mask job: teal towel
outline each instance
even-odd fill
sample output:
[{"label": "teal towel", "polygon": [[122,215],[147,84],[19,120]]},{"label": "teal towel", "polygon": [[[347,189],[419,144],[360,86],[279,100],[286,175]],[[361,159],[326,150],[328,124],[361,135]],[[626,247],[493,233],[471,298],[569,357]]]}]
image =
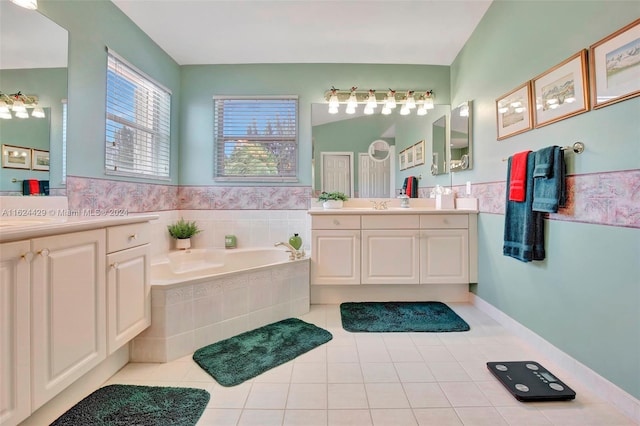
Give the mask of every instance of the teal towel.
[{"label": "teal towel", "polygon": [[535,152],[535,166],[533,178],[533,203],[532,207],[534,211],[550,213],[557,213],[559,208],[565,205],[566,199],[564,154],[561,148],[557,146],[552,146]]},{"label": "teal towel", "polygon": [[544,214],[532,210],[533,198],[533,186],[531,182],[533,178],[535,155],[529,153],[527,160],[526,191],[525,200],[521,202],[509,200],[511,163],[512,157],[508,161],[504,237],[503,254],[524,262],[535,260],[541,260],[545,259],[544,238]]}]

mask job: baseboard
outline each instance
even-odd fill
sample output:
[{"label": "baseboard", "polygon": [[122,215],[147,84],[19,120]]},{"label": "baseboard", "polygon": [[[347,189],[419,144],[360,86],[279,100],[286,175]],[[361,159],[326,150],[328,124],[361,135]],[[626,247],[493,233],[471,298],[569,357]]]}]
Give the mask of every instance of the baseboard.
[{"label": "baseboard", "polygon": [[522,339],[541,352],[548,358],[589,389],[593,389],[593,393],[617,407],[623,413],[640,424],[640,401],[591,369],[570,356],[518,322],[495,307],[474,294],[470,293],[469,302],[481,311],[488,315],[517,336]]},{"label": "baseboard", "polygon": [[339,304],[345,302],[359,302],[363,301],[374,302],[397,301],[430,301],[435,300],[445,302],[468,302],[469,284],[425,284],[421,285],[401,284],[377,285],[311,285],[310,292],[310,304]]}]

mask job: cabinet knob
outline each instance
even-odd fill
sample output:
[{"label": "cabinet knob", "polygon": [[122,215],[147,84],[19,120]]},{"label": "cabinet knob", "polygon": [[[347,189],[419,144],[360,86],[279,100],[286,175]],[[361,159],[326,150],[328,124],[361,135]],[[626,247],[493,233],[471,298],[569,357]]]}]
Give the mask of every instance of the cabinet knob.
[{"label": "cabinet knob", "polygon": [[47,248],[45,248],[38,251],[38,254],[44,257],[48,256],[50,254],[50,250]]},{"label": "cabinet knob", "polygon": [[30,263],[32,260],[34,255],[33,252],[29,251],[21,255],[21,259],[23,259],[28,263]]},{"label": "cabinet knob", "polygon": [[333,224],[336,225],[340,225],[340,221],[336,219],[333,219]]},{"label": "cabinet knob", "polygon": [[133,234],[129,236],[129,239],[132,240],[137,240],[138,236],[137,234]]},{"label": "cabinet knob", "polygon": [[115,262],[110,265],[110,269],[115,270],[113,269],[118,269],[119,264],[117,263],[119,262]]}]

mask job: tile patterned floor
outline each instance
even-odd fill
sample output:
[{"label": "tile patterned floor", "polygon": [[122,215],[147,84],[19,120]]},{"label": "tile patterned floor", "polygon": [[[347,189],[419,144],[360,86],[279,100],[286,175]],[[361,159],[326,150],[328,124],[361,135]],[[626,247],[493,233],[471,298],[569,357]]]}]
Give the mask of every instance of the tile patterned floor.
[{"label": "tile patterned floor", "polygon": [[[507,425],[612,426],[637,424],[565,374],[556,366],[475,307],[467,304],[448,304],[472,326],[470,332],[452,333],[350,333],[342,330],[338,305],[313,305],[309,313],[299,318],[329,330],[334,336],[332,341],[272,370],[238,386],[226,388],[218,384],[192,361],[190,356],[165,364],[129,363],[106,383],[196,387],[208,390],[212,398],[197,426],[215,425],[304,426],[325,425],[374,426],[434,425],[438,426],[459,425],[490,426]],[[577,399],[566,402],[521,403],[514,399],[486,369],[486,361],[536,360],[553,372],[576,391]]]}]

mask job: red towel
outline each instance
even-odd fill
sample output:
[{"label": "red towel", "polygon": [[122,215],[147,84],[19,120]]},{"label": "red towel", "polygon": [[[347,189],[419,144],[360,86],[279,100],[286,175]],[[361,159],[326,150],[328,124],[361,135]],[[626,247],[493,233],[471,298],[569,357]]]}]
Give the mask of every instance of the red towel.
[{"label": "red towel", "polygon": [[511,163],[510,182],[509,201],[516,201],[521,202],[526,200],[526,187],[527,165],[527,158],[531,150],[514,154]]},{"label": "red towel", "polygon": [[32,195],[36,195],[40,193],[40,189],[38,180],[32,179],[29,180],[29,194]]},{"label": "red towel", "polygon": [[410,197],[411,197],[412,191],[412,180],[413,182],[412,176],[409,176],[407,179],[407,186],[405,194]]}]

